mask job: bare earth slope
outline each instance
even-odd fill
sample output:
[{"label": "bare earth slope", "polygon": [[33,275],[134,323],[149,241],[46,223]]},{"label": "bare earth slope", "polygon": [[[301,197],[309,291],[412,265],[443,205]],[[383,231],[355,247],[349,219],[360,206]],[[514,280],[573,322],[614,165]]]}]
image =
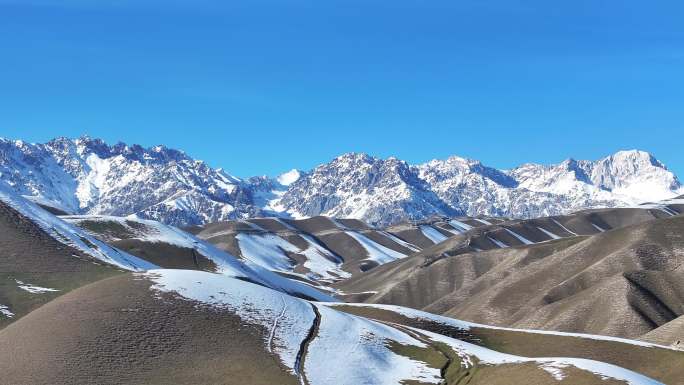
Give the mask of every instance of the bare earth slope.
[{"label": "bare earth slope", "polygon": [[0,329],[8,324],[58,296],[78,287],[120,273],[119,269],[109,266],[77,249],[57,241],[38,226],[5,203],[0,202],[0,272],[0,308],[4,308],[5,312],[0,312]]},{"label": "bare earth slope", "polygon": [[[469,236],[482,237],[482,232],[455,237],[406,259],[386,265],[342,283],[338,288],[352,299],[364,299],[368,302],[404,305],[471,321],[504,326],[593,333],[636,338],[673,320],[684,313],[684,229],[684,216],[669,216],[659,219],[637,218],[645,213],[613,212],[608,216],[604,211],[599,218],[604,228],[590,236],[574,236],[535,244],[492,249],[480,252],[467,251]],[[563,224],[566,229],[581,234],[579,227],[587,218],[565,218]],[[638,223],[606,231],[619,223],[626,224]],[[595,217],[590,223],[599,222]]]},{"label": "bare earth slope", "polygon": [[0,370],[3,374],[3,383],[24,384],[129,384],[159,384],[224,383],[240,384],[259,383],[297,384],[296,377],[287,374],[279,364],[275,356],[262,349],[261,339],[267,338],[268,329],[245,324],[235,315],[225,311],[197,308],[195,304],[167,295],[157,298],[158,294],[150,290],[152,282],[136,278],[128,274],[95,283],[57,299],[4,330],[0,334],[1,345],[13,348],[0,351]]},{"label": "bare earth slope", "polygon": [[481,346],[485,346],[500,352],[521,356],[550,357],[566,356],[603,361],[642,373],[669,384],[677,384],[680,379],[684,377],[684,368],[681,364],[684,359],[684,352],[629,340],[591,335],[504,328],[500,328],[467,322],[392,305],[352,304],[334,304],[334,308],[373,319],[404,325],[449,336]]},{"label": "bare earth slope", "polygon": [[[624,368],[593,360],[556,357],[531,358],[504,353],[460,339],[448,330],[414,328],[408,322],[403,325],[376,321],[339,311],[327,305],[298,299],[251,283],[212,273],[181,270],[153,270],[148,272],[121,275],[97,282],[71,292],[34,311],[0,333],[0,370],[4,382],[15,384],[129,384],[319,384],[323,385],[390,384],[449,384],[454,385],[553,384],[561,380],[567,385],[656,385],[660,382]],[[670,359],[666,351],[654,346],[655,357]],[[646,358],[637,348],[636,356]]]}]

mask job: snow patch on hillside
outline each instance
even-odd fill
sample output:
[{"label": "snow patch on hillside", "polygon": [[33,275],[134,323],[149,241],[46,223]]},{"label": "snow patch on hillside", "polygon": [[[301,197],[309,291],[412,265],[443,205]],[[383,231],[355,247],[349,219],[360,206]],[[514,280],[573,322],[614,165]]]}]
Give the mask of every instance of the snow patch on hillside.
[{"label": "snow patch on hillside", "polygon": [[19,196],[0,183],[0,199],[36,224],[44,231],[60,242],[77,249],[97,259],[124,269],[137,271],[157,268],[158,266],[114,248],[99,240],[89,235],[80,229],[63,221],[35,204]]},{"label": "snow patch on hillside", "polygon": [[[243,263],[234,256],[218,248],[212,244],[174,227],[150,220],[145,220],[132,217],[125,218],[108,216],[65,216],[64,219],[75,223],[86,221],[114,222],[126,227],[134,235],[133,239],[138,239],[150,242],[166,243],[184,248],[193,249],[214,262],[218,268],[217,272],[228,276],[245,278],[272,288],[296,295],[300,294],[321,301],[336,301],[335,299],[303,283],[285,278],[260,265],[256,262],[246,259]],[[131,220],[136,226],[130,225]]]},{"label": "snow patch on hillside", "polygon": [[561,237],[541,227],[536,227],[542,232],[550,237],[555,240],[556,239],[561,239]]},{"label": "snow patch on hillside", "polygon": [[152,270],[139,275],[156,283],[150,289],[162,292],[173,292],[189,300],[195,301],[234,313],[246,323],[259,325],[268,330],[268,337],[263,339],[265,350],[274,352],[291,373],[295,374],[295,362],[301,341],[305,339],[314,320],[314,313],[308,303],[261,286],[211,273],[186,270]]},{"label": "snow patch on hillside", "polygon": [[61,290],[55,289],[42,287],[30,284],[24,283],[25,282],[19,280],[15,280],[19,288],[30,293],[35,294],[40,294],[48,292],[57,292]]},{"label": "snow patch on hillside", "polygon": [[449,238],[431,226],[427,225],[420,225],[419,228],[423,235],[429,239],[435,244],[439,243]]},{"label": "snow patch on hillside", "polygon": [[508,245],[501,241],[500,241],[493,237],[487,236],[487,237],[489,240],[500,248],[505,248],[509,247]]},{"label": "snow patch on hillside", "polygon": [[240,233],[236,237],[243,258],[258,265],[274,271],[292,272],[296,264],[285,252],[303,255],[307,258],[303,265],[311,271],[314,279],[321,280],[335,280],[341,277],[349,277],[350,273],[343,271],[340,267],[342,261],[319,244],[312,238],[304,234],[298,235],[307,242],[308,246],[302,249],[274,234],[266,233],[259,234],[245,233]]},{"label": "snow patch on hillside", "polygon": [[490,329],[537,334],[571,337],[613,342],[628,344],[637,346],[676,350],[670,347],[646,342],[615,337],[579,333],[575,333],[552,331],[528,329],[519,329],[502,327],[487,325],[460,320],[409,308],[395,305],[352,303],[326,303],[325,306],[350,306],[375,308],[390,311],[412,319],[430,321],[434,322],[466,331],[476,328]]},{"label": "snow patch on hillside", "polygon": [[598,375],[603,380],[612,379],[625,382],[630,385],[664,385],[659,382],[637,373],[614,365],[587,359],[555,357],[551,358],[530,358],[502,353],[463,341],[451,338],[435,333],[413,328],[409,328],[415,331],[425,335],[434,341],[444,343],[453,349],[461,357],[463,366],[467,368],[473,365],[472,358],[476,358],[479,364],[497,365],[523,363],[533,363],[550,374],[557,381],[563,380],[566,376],[563,370],[572,367]]},{"label": "snow patch on hillside", "polygon": [[366,250],[367,254],[366,260],[374,261],[380,264],[384,264],[399,259],[405,258],[406,255],[378,244],[362,234],[355,231],[345,231],[345,233],[353,238]]},{"label": "snow patch on hillside", "polygon": [[531,241],[519,234],[507,228],[504,228],[504,230],[524,244],[527,245],[531,245],[535,243]]},{"label": "snow patch on hillside", "polygon": [[385,325],[359,317],[340,312],[323,306],[317,306],[321,316],[318,336],[311,342],[305,364],[305,374],[310,383],[323,385],[398,384],[411,380],[436,384],[441,383],[440,371],[425,364],[397,354],[388,348],[388,343],[392,342],[400,345],[418,347],[427,347],[424,343],[404,333]]},{"label": "snow patch on hillside", "polygon": [[7,318],[11,318],[14,317],[15,314],[10,311],[9,307],[8,307],[4,305],[0,304],[0,315],[2,315]]}]

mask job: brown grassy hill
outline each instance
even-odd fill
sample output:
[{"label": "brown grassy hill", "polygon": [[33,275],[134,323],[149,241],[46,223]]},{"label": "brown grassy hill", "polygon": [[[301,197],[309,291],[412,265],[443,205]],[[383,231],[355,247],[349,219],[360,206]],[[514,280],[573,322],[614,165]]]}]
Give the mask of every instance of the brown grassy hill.
[{"label": "brown grassy hill", "polygon": [[77,226],[94,236],[117,248],[153,263],[164,268],[187,269],[195,269],[207,271],[217,271],[217,266],[206,251],[194,244],[190,236],[183,242],[173,242],[173,239],[164,239],[164,233],[179,231],[155,221],[144,221],[126,218],[105,216],[62,216],[61,219]]},{"label": "brown grassy hill", "polygon": [[557,357],[566,356],[603,361],[641,373],[669,384],[678,384],[684,376],[684,351],[639,344],[635,341],[587,335],[578,335],[528,330],[497,328],[484,325],[464,322],[395,306],[350,304],[343,304],[333,306],[340,310],[369,318],[408,326],[452,337],[501,352],[519,356],[548,357]]},{"label": "brown grassy hill", "polygon": [[[649,210],[621,209],[585,212],[569,217],[554,219],[570,231],[580,234],[580,226],[588,229],[591,223],[615,229],[588,236],[575,236],[531,245],[492,249],[476,253],[466,250],[472,238],[482,237],[482,227],[423,251],[407,259],[391,263],[342,283],[338,287],[345,293],[365,293],[349,297],[373,303],[399,304],[472,321],[496,325],[603,334],[636,338],[684,314],[683,266],[684,258],[684,216],[655,219],[656,215]],[[532,236],[523,232],[532,222],[528,221],[522,226],[512,228],[517,233]]]},{"label": "brown grassy hill", "polygon": [[0,345],[8,348],[0,349],[0,370],[3,374],[2,384],[195,384],[202,383],[259,384],[297,384],[297,378],[285,371],[274,356],[262,348],[262,340],[268,338],[268,330],[242,322],[240,318],[231,312],[197,307],[195,303],[181,300],[170,294],[162,295],[150,290],[151,282],[127,274],[98,282],[60,297],[37,310],[0,332]]},{"label": "brown grassy hill", "polygon": [[0,202],[0,304],[7,309],[6,315],[0,314],[0,329],[60,295],[89,283],[118,274],[121,270],[107,265],[75,248],[66,245],[47,233],[33,222],[5,203]]},{"label": "brown grassy hill", "polygon": [[[20,384],[200,384],[389,384],[393,383],[465,385],[520,384],[546,385],[561,382],[568,385],[624,385],[627,378],[632,384],[651,385],[656,382],[632,372],[598,362],[563,358],[530,358],[505,354],[454,338],[460,336],[445,328],[412,328],[410,323],[396,324],[391,317],[378,323],[363,317],[342,313],[323,304],[313,304],[246,282],[206,272],[174,270],[157,270],[142,274],[126,274],[102,280],[66,294],[34,311],[0,332],[0,368],[3,383]],[[637,349],[633,355],[662,369],[671,358],[655,349],[650,357]],[[558,345],[553,336],[548,336],[549,345]]]},{"label": "brown grassy hill", "polygon": [[[197,236],[238,257],[247,258],[253,257],[247,248],[251,245],[262,245],[260,253],[283,254],[279,257],[285,261],[289,268],[274,268],[274,270],[294,273],[321,281],[335,281],[340,280],[351,274],[355,274],[376,267],[379,263],[368,250],[359,238],[386,251],[383,255],[393,259],[409,255],[417,251],[417,247],[384,231],[373,228],[358,220],[348,219],[331,220],[330,218],[320,216],[306,219],[296,220],[261,218],[238,221],[222,222],[210,224],[196,232]],[[311,261],[311,255],[306,253],[315,253],[338,267],[325,272],[311,270],[307,261]]]},{"label": "brown grassy hill", "polygon": [[679,316],[679,317],[647,333],[640,337],[640,340],[664,345],[668,345],[684,350],[684,316]]}]

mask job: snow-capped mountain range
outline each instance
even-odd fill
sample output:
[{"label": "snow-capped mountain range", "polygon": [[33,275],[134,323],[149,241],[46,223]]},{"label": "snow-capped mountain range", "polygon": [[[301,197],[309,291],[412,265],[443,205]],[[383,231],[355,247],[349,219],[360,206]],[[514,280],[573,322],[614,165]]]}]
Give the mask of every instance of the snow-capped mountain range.
[{"label": "snow-capped mountain range", "polygon": [[0,139],[0,179],[18,193],[45,205],[52,205],[74,214],[134,215],[175,225],[199,224],[230,219],[264,216],[302,217],[320,215],[356,218],[375,225],[385,225],[405,220],[418,220],[434,215],[504,216],[525,218],[566,213],[584,208],[626,206],[683,195],[684,189],[675,175],[649,153],[635,150],[623,151],[597,161],[578,161],[571,159],[555,165],[526,164],[510,170],[498,170],[484,165],[478,161],[456,157],[414,165],[395,158],[381,159],[358,153],[344,154],[307,172],[293,170],[275,178],[261,177],[241,179],[192,158],[183,152],[162,146],[148,148],[120,143],[109,145],[100,140],[85,136],[77,139],[58,138],[43,144],[32,144],[17,140]]}]

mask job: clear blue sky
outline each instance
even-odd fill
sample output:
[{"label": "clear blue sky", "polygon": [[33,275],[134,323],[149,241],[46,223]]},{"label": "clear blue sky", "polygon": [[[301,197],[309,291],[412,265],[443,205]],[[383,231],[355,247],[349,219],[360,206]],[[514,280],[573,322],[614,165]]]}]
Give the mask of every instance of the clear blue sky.
[{"label": "clear blue sky", "polygon": [[294,167],[306,169],[347,151],[361,151],[384,157],[393,155],[414,163],[458,153],[504,169],[527,161],[557,162],[569,157],[594,159],[620,149],[638,148],[651,151],[684,179],[684,2],[679,0],[650,2],[631,0],[516,1],[286,0],[213,1],[111,0],[0,0],[0,136],[43,142],[55,136],[78,136],[85,133],[107,140],[176,147],[236,175],[275,174]]}]

